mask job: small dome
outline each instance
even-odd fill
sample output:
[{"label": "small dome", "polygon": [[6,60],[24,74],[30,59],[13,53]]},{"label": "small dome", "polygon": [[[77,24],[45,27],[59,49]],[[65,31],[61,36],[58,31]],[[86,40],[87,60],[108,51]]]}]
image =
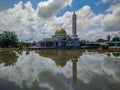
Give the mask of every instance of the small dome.
[{"label": "small dome", "polygon": [[56,61],[55,62],[56,66],[61,69],[62,68],[66,65],[66,61],[60,61],[62,60],[58,61],[60,60]]},{"label": "small dome", "polygon": [[58,28],[55,33],[55,35],[66,35],[66,31],[62,28]]}]

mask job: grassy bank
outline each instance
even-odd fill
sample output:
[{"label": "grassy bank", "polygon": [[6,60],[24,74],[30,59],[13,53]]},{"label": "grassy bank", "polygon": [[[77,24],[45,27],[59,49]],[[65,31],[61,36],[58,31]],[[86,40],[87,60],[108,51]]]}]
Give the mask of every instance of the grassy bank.
[{"label": "grassy bank", "polygon": [[0,50],[18,50],[18,48],[0,48]]}]

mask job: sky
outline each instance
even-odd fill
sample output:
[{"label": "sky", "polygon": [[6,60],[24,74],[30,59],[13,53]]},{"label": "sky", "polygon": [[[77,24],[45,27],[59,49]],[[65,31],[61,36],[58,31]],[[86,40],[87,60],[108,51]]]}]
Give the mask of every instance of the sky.
[{"label": "sky", "polygon": [[72,15],[74,11],[76,12],[77,16],[77,33],[80,40],[88,40],[93,41],[99,39],[97,38],[102,38],[106,39],[107,35],[111,35],[112,38],[116,35],[120,36],[120,0],[0,0],[0,32],[7,31],[15,31],[20,41],[37,41],[41,40],[45,38],[49,38],[53,35],[54,35],[57,28],[62,27],[66,30],[67,34],[70,35],[72,34]]}]

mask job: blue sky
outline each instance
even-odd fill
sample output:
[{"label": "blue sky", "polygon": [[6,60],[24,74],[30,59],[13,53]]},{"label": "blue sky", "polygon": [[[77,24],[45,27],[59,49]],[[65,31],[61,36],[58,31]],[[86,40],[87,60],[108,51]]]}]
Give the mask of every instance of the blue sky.
[{"label": "blue sky", "polygon": [[37,41],[41,39],[51,37],[51,35],[53,35],[57,28],[62,27],[66,30],[67,34],[71,34],[71,17],[73,12],[75,11],[77,15],[77,33],[80,39],[91,40],[95,40],[99,38],[105,38],[109,34],[112,36],[119,35],[120,29],[120,0],[0,0],[0,32],[8,30],[9,31],[15,31],[20,39],[21,40],[26,40],[33,41],[33,40]]},{"label": "blue sky", "polygon": [[105,4],[100,1],[102,0],[73,0],[72,5],[72,7],[69,7],[69,6],[62,10],[61,9],[62,12],[59,13],[61,16],[61,13],[63,14],[64,12],[68,10],[71,11],[75,11],[81,8],[86,5],[89,5],[94,13],[97,14],[102,13],[106,13],[106,11],[109,7],[111,4],[112,3],[107,3]]},{"label": "blue sky", "polygon": [[[110,6],[112,3],[110,2],[106,3],[102,3],[102,1],[100,0],[73,0],[71,8],[70,6],[68,6],[66,7],[59,12],[58,15],[59,16],[63,15],[66,11],[75,11],[81,8],[85,5],[89,5],[94,13],[98,14],[101,13],[106,13],[106,11]],[[48,1],[46,0],[1,0],[0,2],[3,4],[1,8],[2,9],[6,9],[14,7],[14,4],[16,4],[20,1],[23,1],[21,2],[25,3],[29,1],[31,1],[32,4],[34,9],[36,9],[39,2],[44,1]]]}]

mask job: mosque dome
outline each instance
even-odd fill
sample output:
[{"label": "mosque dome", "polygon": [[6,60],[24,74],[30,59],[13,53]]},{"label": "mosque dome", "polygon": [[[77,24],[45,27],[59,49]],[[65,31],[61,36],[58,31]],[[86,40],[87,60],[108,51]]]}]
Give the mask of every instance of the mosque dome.
[{"label": "mosque dome", "polygon": [[66,35],[66,31],[62,28],[58,28],[55,33],[55,35]]},{"label": "mosque dome", "polygon": [[56,61],[55,62],[56,66],[61,69],[62,68],[66,65],[66,61],[60,61],[62,60],[58,61],[60,60]]}]

